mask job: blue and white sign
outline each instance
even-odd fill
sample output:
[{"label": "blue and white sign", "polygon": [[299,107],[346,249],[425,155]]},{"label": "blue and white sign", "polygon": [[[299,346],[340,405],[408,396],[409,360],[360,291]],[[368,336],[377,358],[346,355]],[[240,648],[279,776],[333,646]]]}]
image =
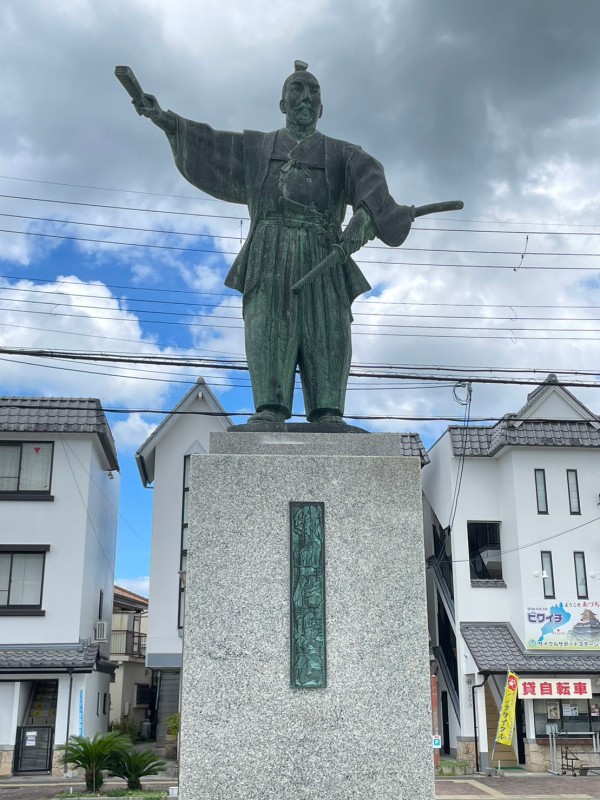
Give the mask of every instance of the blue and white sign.
[{"label": "blue and white sign", "polygon": [[82,689],[79,692],[79,736],[83,736],[84,722],[84,693]]},{"label": "blue and white sign", "polygon": [[433,741],[433,748],[436,749],[441,749],[442,744],[441,737],[440,735],[433,735],[432,739]]}]

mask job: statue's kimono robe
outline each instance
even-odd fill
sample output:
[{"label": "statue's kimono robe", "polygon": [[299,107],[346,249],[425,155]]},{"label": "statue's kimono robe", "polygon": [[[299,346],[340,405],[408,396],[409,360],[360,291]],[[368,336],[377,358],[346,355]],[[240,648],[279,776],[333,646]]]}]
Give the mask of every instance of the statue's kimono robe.
[{"label": "statue's kimono robe", "polygon": [[251,223],[247,239],[226,277],[225,285],[242,293],[246,351],[256,409],[283,409],[287,417],[291,416],[295,371],[298,366],[302,382],[306,414],[309,421],[325,412],[343,416],[345,394],[351,356],[351,304],[355,297],[371,288],[351,257],[344,265],[323,273],[297,296],[292,296],[290,287],[331,252],[332,245],[340,241],[346,206],[367,208],[378,237],[391,246],[402,244],[410,228],[405,207],[398,206],[389,193],[381,164],[358,147],[315,132],[298,143],[285,129],[269,133],[250,131],[239,133],[222,132],[177,116],[177,132],[169,136],[177,167],[189,182],[220,200],[248,205]]}]

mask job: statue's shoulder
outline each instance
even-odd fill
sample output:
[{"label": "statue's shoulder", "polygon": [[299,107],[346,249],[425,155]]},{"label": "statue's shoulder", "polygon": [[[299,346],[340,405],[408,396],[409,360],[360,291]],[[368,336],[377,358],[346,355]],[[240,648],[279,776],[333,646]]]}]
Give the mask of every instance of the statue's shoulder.
[{"label": "statue's shoulder", "polygon": [[349,158],[356,152],[363,152],[360,146],[349,142],[322,134],[325,141],[328,151],[337,153],[346,157]]}]

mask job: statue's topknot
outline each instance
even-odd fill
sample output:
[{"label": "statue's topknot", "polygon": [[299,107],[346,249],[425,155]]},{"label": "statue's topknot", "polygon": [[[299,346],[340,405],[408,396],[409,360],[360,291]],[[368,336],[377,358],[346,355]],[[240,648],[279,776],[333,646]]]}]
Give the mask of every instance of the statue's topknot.
[{"label": "statue's topknot", "polygon": [[296,72],[305,71],[308,69],[308,65],[306,62],[299,60],[295,60],[294,63],[294,71]]}]

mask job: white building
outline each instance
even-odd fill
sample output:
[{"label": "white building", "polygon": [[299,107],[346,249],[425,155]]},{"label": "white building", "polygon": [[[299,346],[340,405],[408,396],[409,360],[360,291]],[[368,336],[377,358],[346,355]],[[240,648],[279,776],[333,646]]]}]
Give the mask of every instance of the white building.
[{"label": "white building", "polygon": [[0,774],[60,770],[60,754],[54,752],[54,745],[64,743],[70,734],[92,735],[106,729],[108,721],[109,683],[114,667],[108,659],[116,540],[119,469],[113,438],[100,402],[92,398],[0,398]]},{"label": "white building", "polygon": [[148,599],[116,585],[114,589],[110,658],[117,666],[114,683],[110,685],[110,724],[127,723],[141,738],[147,738],[150,733],[151,717],[154,706],[154,695],[152,683],[152,671],[145,666],[148,612]]},{"label": "white building", "polygon": [[429,593],[430,629],[440,689],[441,728],[445,751],[485,768],[491,763],[500,705],[508,669],[519,674],[522,697],[517,703],[516,728],[512,746],[496,746],[492,764],[526,764],[530,769],[542,771],[550,766],[549,731],[564,731],[570,747],[581,754],[592,747],[592,734],[600,728],[600,613],[600,548],[598,543],[600,475],[600,425],[596,417],[552,376],[530,394],[525,405],[517,414],[508,414],[493,427],[450,427],[429,450],[430,463],[423,472],[426,547],[429,555]]},{"label": "white building", "polygon": [[202,378],[196,384],[139,448],[135,456],[143,484],[154,489],[147,649],[145,666],[158,672],[158,721],[156,739],[158,747],[164,743],[165,719],[179,709],[180,679],[185,591],[185,578],[187,547],[187,500],[188,492],[187,469],[190,455],[208,453],[210,432],[224,432],[232,423]]}]

